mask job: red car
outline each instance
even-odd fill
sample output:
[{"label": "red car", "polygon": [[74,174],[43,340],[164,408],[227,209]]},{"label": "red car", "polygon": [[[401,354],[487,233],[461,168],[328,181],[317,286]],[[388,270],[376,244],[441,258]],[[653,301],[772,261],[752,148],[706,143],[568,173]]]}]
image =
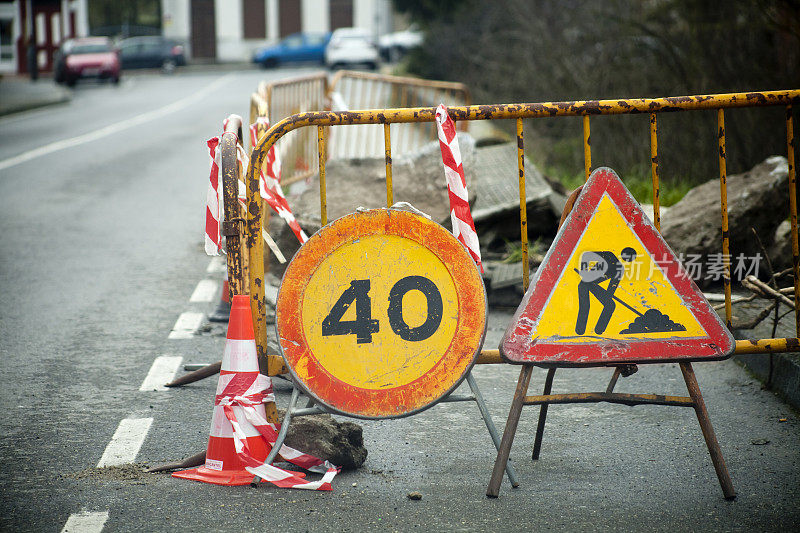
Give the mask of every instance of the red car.
[{"label": "red car", "polygon": [[55,82],[73,86],[80,78],[88,78],[109,79],[115,84],[119,82],[120,76],[120,61],[118,51],[114,49],[109,39],[105,37],[93,37],[89,38],[70,39],[64,42],[57,53],[55,63]]}]

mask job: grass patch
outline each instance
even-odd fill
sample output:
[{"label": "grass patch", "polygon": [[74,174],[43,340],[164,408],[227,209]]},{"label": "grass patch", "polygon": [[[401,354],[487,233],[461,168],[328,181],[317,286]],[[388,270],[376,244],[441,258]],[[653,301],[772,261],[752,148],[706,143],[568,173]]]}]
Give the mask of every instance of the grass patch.
[{"label": "grass patch", "polygon": [[[506,241],[506,255],[501,261],[508,264],[521,262],[523,258],[523,253],[522,243],[518,241],[516,242]],[[528,243],[528,255],[529,259],[545,252],[545,247],[540,238],[538,238],[532,243]]]},{"label": "grass patch", "polygon": [[[622,177],[623,182],[634,197],[641,204],[653,204],[653,195],[651,175],[649,168],[645,171],[640,170],[626,173]],[[659,194],[661,207],[669,207],[678,202],[696,183],[687,179],[680,178],[676,179],[670,179],[668,183],[661,182]],[[561,182],[570,192],[586,182],[584,173],[576,174],[556,168],[548,167],[545,173],[550,177]]]}]

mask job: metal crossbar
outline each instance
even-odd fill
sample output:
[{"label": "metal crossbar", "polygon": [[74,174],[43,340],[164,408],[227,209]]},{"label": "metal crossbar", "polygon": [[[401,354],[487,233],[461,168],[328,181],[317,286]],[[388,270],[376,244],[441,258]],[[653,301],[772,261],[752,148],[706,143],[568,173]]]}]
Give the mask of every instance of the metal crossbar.
[{"label": "metal crossbar", "polygon": [[[773,91],[643,99],[628,99],[494,105],[460,106],[448,108],[454,121],[513,119],[517,123],[521,237],[523,254],[527,253],[527,217],[525,201],[523,120],[571,116],[583,116],[585,167],[587,178],[591,168],[590,117],[596,115],[650,114],[651,163],[655,225],[660,230],[658,143],[658,126],[657,117],[658,113],[700,110],[716,110],[719,134],[720,210],[722,221],[722,249],[725,260],[725,314],[729,328],[731,320],[731,298],[727,201],[727,180],[724,112],[728,109],[781,105],[786,107],[787,157],[789,164],[789,187],[788,194],[792,241],[796,330],[795,337],[768,339],[737,340],[735,353],[766,353],[800,351],[800,278],[797,212],[795,150],[797,142],[794,136],[792,106],[800,101],[800,90]],[[325,169],[328,128],[332,126],[382,124],[384,131],[384,151],[386,163],[387,207],[393,203],[392,179],[392,141],[390,124],[431,123],[435,120],[435,107],[418,107],[355,111],[324,111],[293,114],[275,123],[254,148],[247,174],[248,204],[247,212],[248,220],[247,243],[251,260],[250,285],[258,290],[252,292],[254,322],[257,342],[261,350],[266,350],[265,298],[263,291],[263,245],[260,238],[262,207],[258,189],[258,170],[262,167],[268,150],[275,142],[294,131],[305,128],[309,131],[317,130],[320,200],[323,225],[327,223]],[[481,363],[500,363],[499,351],[483,350],[477,360]],[[521,279],[524,289],[529,287],[528,257],[523,257]]]}]

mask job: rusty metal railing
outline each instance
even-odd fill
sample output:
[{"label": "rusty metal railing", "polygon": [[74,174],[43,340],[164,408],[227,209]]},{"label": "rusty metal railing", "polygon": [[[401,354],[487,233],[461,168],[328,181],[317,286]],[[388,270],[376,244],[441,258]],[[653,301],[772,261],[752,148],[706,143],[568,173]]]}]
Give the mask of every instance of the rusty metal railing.
[{"label": "rusty metal railing", "polygon": [[[571,116],[583,116],[585,163],[587,175],[591,167],[591,147],[589,141],[590,117],[600,115],[649,114],[652,164],[653,198],[656,226],[660,226],[659,199],[658,135],[657,118],[658,113],[699,110],[718,110],[721,211],[723,235],[722,244],[724,254],[729,252],[729,237],[727,233],[727,199],[724,111],[728,109],[765,106],[785,106],[789,171],[788,199],[792,238],[796,330],[795,337],[736,341],[736,353],[762,353],[800,351],[800,311],[797,304],[800,299],[800,273],[798,269],[798,239],[795,152],[797,142],[793,132],[792,106],[800,102],[800,90],[775,91],[645,99],[631,99],[450,107],[450,116],[457,121],[512,119],[517,123],[521,237],[523,254],[523,269],[527,262],[527,217],[523,157],[523,120]],[[325,147],[328,127],[341,125],[380,124],[384,126],[387,178],[391,177],[392,144],[389,125],[396,124],[434,122],[435,107],[354,111],[331,111],[294,114],[274,124],[254,149],[247,173],[247,244],[250,256],[251,303],[259,353],[266,353],[265,305],[263,271],[263,244],[260,238],[262,205],[258,190],[258,170],[262,166],[268,150],[278,140],[291,132],[304,128],[317,132],[320,178],[321,223],[326,224]],[[731,325],[730,265],[728,261],[725,266],[726,321]],[[482,350],[477,363],[501,363],[498,350]],[[521,276],[526,291],[529,283],[529,273],[525,268]],[[391,179],[387,179],[387,201],[392,202]]]},{"label": "rusty metal railing", "polygon": [[[257,94],[265,106],[264,115],[273,124],[293,114],[330,109],[327,101],[328,87],[328,75],[324,71],[311,75],[287,79],[272,83],[260,83]],[[298,130],[288,134],[277,147],[282,162],[283,184],[287,185],[317,174],[316,140],[311,130]],[[251,118],[253,113],[253,107],[251,103]]]},{"label": "rusty metal railing", "polygon": [[[433,106],[443,103],[449,106],[462,106],[471,104],[469,92],[465,84],[345,70],[337,72],[330,81],[324,72],[270,83],[262,82],[251,100],[251,124],[258,106],[262,106],[262,116],[268,117],[271,124],[298,113],[323,110],[370,109]],[[317,143],[312,129],[289,132],[277,147],[283,164],[283,184],[287,185],[318,174]],[[380,157],[384,154],[380,125],[363,125],[339,130],[326,142],[327,150],[326,159]],[[415,151],[424,144],[436,139],[435,124],[420,122],[414,127],[404,129],[392,142],[395,156]],[[465,132],[467,125],[466,121],[459,126]]]},{"label": "rusty metal railing", "polygon": [[[449,107],[470,105],[471,99],[468,88],[462,83],[428,80],[355,71],[340,71],[331,80],[329,90],[330,109],[342,111],[352,109],[380,109],[436,106],[441,103]],[[374,158],[383,156],[385,148],[380,125],[362,125],[338,129],[332,131],[328,145],[328,159],[347,158]],[[403,128],[392,140],[392,150],[395,158],[413,152],[437,138],[435,123],[419,122],[412,127]],[[468,122],[461,122],[458,128],[467,131]]]}]

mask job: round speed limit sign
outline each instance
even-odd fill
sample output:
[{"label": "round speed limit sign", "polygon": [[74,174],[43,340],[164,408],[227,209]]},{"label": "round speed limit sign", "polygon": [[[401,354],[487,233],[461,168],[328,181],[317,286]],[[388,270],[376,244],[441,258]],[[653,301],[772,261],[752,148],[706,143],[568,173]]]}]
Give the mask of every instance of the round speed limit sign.
[{"label": "round speed limit sign", "polygon": [[321,229],[300,248],[284,274],[277,301],[276,324],[279,344],[288,368],[306,393],[335,412],[361,418],[387,418],[405,416],[427,408],[456,388],[470,369],[483,341],[486,325],[486,295],[478,269],[466,249],[443,227],[419,215],[390,208],[355,213],[341,218]]}]

